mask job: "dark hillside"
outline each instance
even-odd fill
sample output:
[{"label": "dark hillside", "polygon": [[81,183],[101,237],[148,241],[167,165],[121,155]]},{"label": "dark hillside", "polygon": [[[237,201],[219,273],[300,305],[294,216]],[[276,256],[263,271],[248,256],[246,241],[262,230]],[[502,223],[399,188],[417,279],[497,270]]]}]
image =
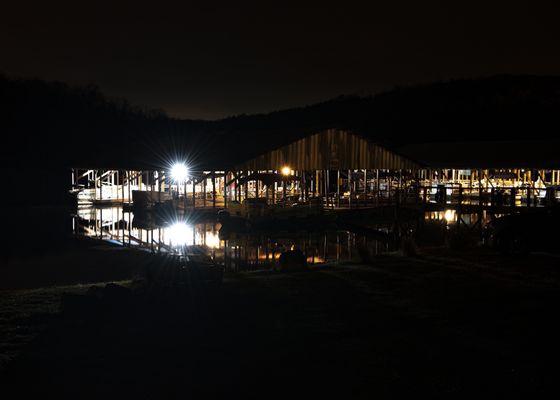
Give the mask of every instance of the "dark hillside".
[{"label": "dark hillside", "polygon": [[220,164],[227,160],[232,164],[255,156],[264,151],[281,146],[308,134],[331,128],[350,129],[367,137],[373,141],[398,150],[404,146],[426,143],[447,142],[455,143],[505,141],[542,141],[555,140],[556,132],[560,131],[560,77],[518,76],[503,75],[480,79],[458,80],[401,88],[367,97],[344,96],[309,106],[256,115],[240,115],[209,123],[204,127],[209,131],[205,138],[206,147],[212,150],[204,158],[208,160],[214,159]]},{"label": "dark hillside", "polygon": [[[167,117],[161,110],[153,110],[132,106],[124,99],[107,99],[96,86],[72,87],[60,82],[46,82],[39,80],[10,79],[0,75],[0,100],[1,104],[0,125],[6,145],[2,146],[1,162],[2,167],[17,168],[21,167],[58,168],[76,165],[125,165],[130,162],[137,161],[138,156],[147,154],[157,140],[164,142],[169,141],[172,136],[185,136],[189,134],[184,130],[187,122],[180,123]],[[193,128],[199,124],[195,121],[190,121]]]},{"label": "dark hillside", "polygon": [[313,131],[328,128],[345,128],[355,130],[377,142],[392,146],[400,146],[405,144],[444,141],[527,139],[526,137],[548,139],[560,126],[560,77],[518,76],[505,75],[471,80],[457,80],[396,89],[370,97],[345,96],[310,106],[258,115],[244,115],[217,121],[214,126],[223,131],[259,135],[270,132],[278,136],[285,135],[289,139],[298,132]]}]

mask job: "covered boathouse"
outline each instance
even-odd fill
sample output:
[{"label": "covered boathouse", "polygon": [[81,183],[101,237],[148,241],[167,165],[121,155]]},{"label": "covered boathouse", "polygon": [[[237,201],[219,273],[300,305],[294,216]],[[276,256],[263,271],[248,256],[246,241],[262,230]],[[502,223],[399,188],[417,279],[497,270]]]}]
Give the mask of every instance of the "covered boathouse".
[{"label": "covered boathouse", "polygon": [[73,168],[72,173],[72,188],[79,205],[133,204],[144,207],[174,199],[180,209],[216,209],[227,208],[229,204],[257,198],[270,204],[287,206],[315,201],[330,209],[372,207],[389,204],[425,204],[433,208],[466,207],[489,208],[506,210],[518,207],[535,207],[555,204],[559,200],[560,164],[554,147],[530,142],[451,142],[414,145],[391,148],[373,142],[366,136],[347,129],[327,129],[277,140],[267,140],[267,133],[263,132],[259,141],[236,144],[215,136],[212,146],[201,146],[204,150],[197,149],[196,157],[176,158],[148,168]]},{"label": "covered boathouse", "polygon": [[138,170],[76,168],[72,169],[72,187],[79,204],[88,204],[100,205],[118,203],[155,202],[176,197],[184,201],[178,203],[188,207],[202,207],[223,208],[233,201],[241,202],[250,198],[265,198],[269,204],[285,204],[296,201],[307,201],[311,198],[320,198],[329,207],[352,207],[359,199],[361,206],[371,205],[382,198],[389,199],[393,188],[404,188],[405,178],[421,168],[419,164],[369,140],[364,137],[346,130],[330,129],[307,135],[279,147],[272,144],[258,154],[244,157],[235,152],[235,157],[215,157],[215,148],[207,154],[199,154],[197,158],[205,160],[206,168],[197,167],[201,162],[186,162],[180,159],[172,160],[158,168]]}]

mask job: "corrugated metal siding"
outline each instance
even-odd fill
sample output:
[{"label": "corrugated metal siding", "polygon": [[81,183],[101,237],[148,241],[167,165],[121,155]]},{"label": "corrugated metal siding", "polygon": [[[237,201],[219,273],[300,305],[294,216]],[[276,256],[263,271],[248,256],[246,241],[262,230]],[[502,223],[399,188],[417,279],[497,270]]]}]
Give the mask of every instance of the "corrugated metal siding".
[{"label": "corrugated metal siding", "polygon": [[332,129],[303,138],[295,142],[277,149],[273,150],[237,166],[241,170],[276,170],[286,165],[296,170],[350,169],[418,169],[419,165],[408,159],[370,142],[350,132]]}]

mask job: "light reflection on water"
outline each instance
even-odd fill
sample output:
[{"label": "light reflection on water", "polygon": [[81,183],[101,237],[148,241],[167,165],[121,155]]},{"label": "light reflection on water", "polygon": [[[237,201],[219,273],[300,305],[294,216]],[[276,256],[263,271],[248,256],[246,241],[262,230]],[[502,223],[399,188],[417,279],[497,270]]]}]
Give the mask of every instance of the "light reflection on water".
[{"label": "light reflection on water", "polygon": [[204,253],[215,262],[231,270],[242,270],[276,267],[282,253],[291,249],[300,249],[305,255],[309,264],[317,264],[331,262],[360,261],[366,257],[394,250],[394,246],[390,245],[388,240],[380,240],[378,235],[374,237],[345,231],[311,231],[306,228],[296,231],[236,233],[232,232],[220,234],[221,224],[213,221],[199,221],[195,223],[187,221],[173,221],[159,225],[148,218],[135,218],[134,213],[123,211],[122,207],[90,208],[79,209],[73,223],[76,234],[108,241],[116,244],[144,249],[157,253],[166,252],[181,254]]},{"label": "light reflection on water", "polygon": [[[487,223],[491,220],[492,216],[493,215],[485,210],[483,211],[481,216],[475,213],[464,213],[460,214],[454,209],[448,209],[441,211],[430,211],[426,212],[424,217],[426,221],[439,221],[447,223],[445,224],[453,225],[459,222],[459,218],[461,219],[461,223],[467,225],[471,226],[475,224],[481,219],[482,226]],[[494,214],[495,219],[503,214]]]}]

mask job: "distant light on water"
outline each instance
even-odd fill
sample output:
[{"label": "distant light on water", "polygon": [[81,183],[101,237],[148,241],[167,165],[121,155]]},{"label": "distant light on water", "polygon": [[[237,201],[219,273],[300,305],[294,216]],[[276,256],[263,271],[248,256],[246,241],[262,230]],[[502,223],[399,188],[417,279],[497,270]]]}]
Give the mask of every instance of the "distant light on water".
[{"label": "distant light on water", "polygon": [[455,221],[456,217],[456,212],[455,210],[447,209],[444,214],[444,218],[448,223],[453,222]]},{"label": "distant light on water", "polygon": [[220,241],[219,234],[216,232],[207,232],[206,234],[205,241],[205,245],[210,248],[212,249],[216,249],[220,248]]}]

